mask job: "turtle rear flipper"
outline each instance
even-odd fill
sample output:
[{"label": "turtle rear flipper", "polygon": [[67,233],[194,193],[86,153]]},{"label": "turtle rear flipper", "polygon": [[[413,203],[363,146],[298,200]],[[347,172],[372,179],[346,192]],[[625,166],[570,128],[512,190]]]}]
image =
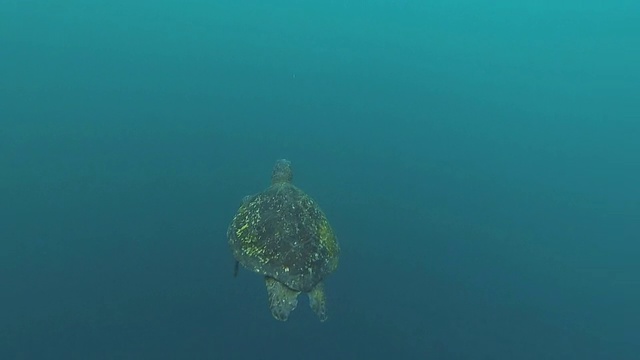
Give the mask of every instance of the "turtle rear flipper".
[{"label": "turtle rear flipper", "polygon": [[235,261],[234,268],[233,276],[234,278],[237,277],[239,269],[239,262],[237,261]]},{"label": "turtle rear flipper", "polygon": [[321,322],[327,321],[326,308],[326,299],[324,291],[324,287],[322,282],[320,282],[308,293],[309,303],[311,308],[316,314],[319,318]]},{"label": "turtle rear flipper", "polygon": [[265,282],[268,293],[271,312],[274,318],[281,321],[286,321],[291,311],[295,309],[297,305],[297,298],[300,292],[291,289],[271,277],[265,277]]}]

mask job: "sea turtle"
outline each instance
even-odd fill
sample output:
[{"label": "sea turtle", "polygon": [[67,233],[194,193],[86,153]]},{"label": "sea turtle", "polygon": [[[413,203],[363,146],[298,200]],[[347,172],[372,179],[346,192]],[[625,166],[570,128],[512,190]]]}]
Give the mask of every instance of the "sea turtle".
[{"label": "sea turtle", "polygon": [[284,159],[276,160],[272,173],[271,186],[262,192],[244,198],[228,229],[227,235],[230,247],[236,260],[236,273],[238,263],[255,272],[264,275],[272,315],[278,320],[286,321],[291,311],[295,310],[298,295],[302,292],[308,294],[310,306],[322,322],[326,320],[326,301],[324,292],[323,279],[335,270],[338,264],[339,247],[333,231],[325,215],[316,202],[301,190],[292,184],[292,175],[291,162]]}]

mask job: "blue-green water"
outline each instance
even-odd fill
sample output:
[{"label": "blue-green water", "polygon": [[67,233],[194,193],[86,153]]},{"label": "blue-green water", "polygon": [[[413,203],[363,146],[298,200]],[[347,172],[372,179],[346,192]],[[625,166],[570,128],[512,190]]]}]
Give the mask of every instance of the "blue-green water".
[{"label": "blue-green water", "polygon": [[[545,359],[637,359],[640,340],[640,244],[640,6],[638,2],[552,1],[264,1],[42,1],[2,0],[0,10],[0,359]],[[342,248],[340,268],[326,282],[330,320],[320,324],[304,298],[286,323],[271,318],[262,278],[245,270],[233,279],[233,261],[226,242],[226,229],[243,196],[267,187],[273,162],[282,156],[293,160],[296,183],[319,202],[334,226]]]}]

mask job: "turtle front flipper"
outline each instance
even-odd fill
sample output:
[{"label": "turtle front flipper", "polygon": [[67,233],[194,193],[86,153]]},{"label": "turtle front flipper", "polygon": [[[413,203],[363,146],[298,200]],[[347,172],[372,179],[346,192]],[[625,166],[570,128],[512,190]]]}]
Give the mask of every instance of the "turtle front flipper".
[{"label": "turtle front flipper", "polygon": [[297,297],[300,292],[291,289],[274,279],[267,276],[265,279],[266,288],[267,288],[271,312],[274,318],[281,321],[286,321],[291,311],[295,309],[297,305]]},{"label": "turtle front flipper", "polygon": [[316,314],[319,318],[321,322],[327,321],[326,306],[326,299],[324,291],[324,286],[322,282],[320,282],[308,293],[309,303],[311,308]]}]

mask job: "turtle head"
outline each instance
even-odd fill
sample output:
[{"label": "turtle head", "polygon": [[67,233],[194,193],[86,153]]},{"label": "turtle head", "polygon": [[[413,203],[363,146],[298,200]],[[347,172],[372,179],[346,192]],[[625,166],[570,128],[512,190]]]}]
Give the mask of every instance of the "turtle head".
[{"label": "turtle head", "polygon": [[291,161],[284,159],[280,159],[276,161],[276,162],[273,168],[271,180],[272,184],[283,183],[291,183],[293,175],[291,167]]}]

